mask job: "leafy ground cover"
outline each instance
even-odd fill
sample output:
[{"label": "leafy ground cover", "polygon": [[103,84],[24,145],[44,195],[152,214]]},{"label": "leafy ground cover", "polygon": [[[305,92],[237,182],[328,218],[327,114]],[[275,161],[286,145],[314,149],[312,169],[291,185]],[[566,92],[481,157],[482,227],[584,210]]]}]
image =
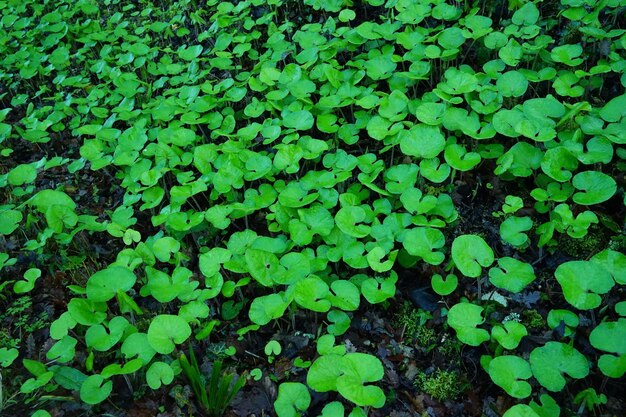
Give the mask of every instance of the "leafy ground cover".
[{"label": "leafy ground cover", "polygon": [[149,2],[0,0],[0,414],[8,416],[249,416],[479,416],[494,417],[623,416],[626,363],[626,238],[625,234],[626,110],[626,8],[620,0],[501,1],[381,0],[273,0]]}]

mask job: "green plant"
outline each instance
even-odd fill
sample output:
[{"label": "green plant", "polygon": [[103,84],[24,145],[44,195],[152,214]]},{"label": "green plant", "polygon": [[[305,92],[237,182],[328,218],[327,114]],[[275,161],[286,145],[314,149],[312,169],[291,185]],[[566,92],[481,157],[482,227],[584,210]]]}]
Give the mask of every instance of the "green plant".
[{"label": "green plant", "polygon": [[395,322],[398,328],[402,329],[402,333],[405,338],[413,342],[428,351],[435,347],[436,338],[436,334],[434,330],[426,326],[427,319],[433,318],[429,313],[421,309],[417,309],[408,302],[404,302],[395,317]]},{"label": "green plant", "polygon": [[222,368],[223,364],[221,360],[214,361],[212,367],[211,374],[207,381],[201,371],[192,348],[189,349],[189,359],[182,353],[179,360],[182,370],[189,381],[200,407],[211,417],[218,417],[223,415],[226,409],[236,395],[246,383],[245,376],[240,376],[233,382],[234,374],[226,374],[222,372]]},{"label": "green plant", "polygon": [[580,407],[578,411],[579,414],[582,413],[585,407],[588,411],[593,411],[597,407],[601,405],[606,404],[608,398],[603,394],[598,395],[594,388],[588,388],[578,393],[574,398],[574,404],[580,404]]},{"label": "green plant", "polygon": [[359,406],[370,406],[381,409],[385,402],[385,395],[381,388],[366,383],[379,381],[383,376],[384,372],[381,362],[374,356],[362,353],[346,353],[344,346],[334,346],[334,335],[325,335],[318,339],[317,349],[320,356],[312,364],[307,375],[307,385],[315,391],[320,392],[336,391],[348,400]]},{"label": "green plant", "polygon": [[420,371],[414,380],[414,384],[418,390],[427,394],[439,401],[451,401],[455,399],[466,389],[466,385],[462,377],[458,372],[445,370],[438,368],[429,373]]},{"label": "green plant", "polygon": [[[341,416],[362,417],[369,408],[397,401],[394,392],[384,395],[382,356],[387,338],[378,336],[378,320],[365,321],[364,311],[385,322],[399,289],[431,286],[440,302],[421,300],[435,309],[431,317],[402,310],[395,324],[427,350],[461,367],[478,349],[485,352],[484,369],[511,397],[539,397],[537,401],[513,406],[505,416],[557,416],[559,405],[537,389],[561,390],[558,400],[571,405],[569,379],[589,378],[588,383],[625,374],[624,348],[608,336],[623,334],[625,267],[623,250],[626,95],[625,41],[619,0],[504,1],[340,0],[240,0],[233,2],[183,0],[172,2],[106,0],[101,8],[94,0],[0,1],[0,298],[4,310],[0,332],[0,363],[18,393],[32,399],[74,392],[103,415],[118,405],[117,379],[125,379],[137,399],[175,381],[181,346],[194,337],[220,358],[239,354],[224,342],[230,336],[261,338],[269,361],[295,348],[272,336],[299,330],[320,334],[316,359],[298,345],[300,359],[279,387],[275,410],[285,417],[302,415],[311,403],[309,388],[343,397],[324,406],[323,416]],[[527,356],[525,339],[543,342]],[[171,396],[184,407],[184,392],[174,387]],[[333,343],[343,335],[355,346]],[[294,378],[305,373],[308,386]]]}]

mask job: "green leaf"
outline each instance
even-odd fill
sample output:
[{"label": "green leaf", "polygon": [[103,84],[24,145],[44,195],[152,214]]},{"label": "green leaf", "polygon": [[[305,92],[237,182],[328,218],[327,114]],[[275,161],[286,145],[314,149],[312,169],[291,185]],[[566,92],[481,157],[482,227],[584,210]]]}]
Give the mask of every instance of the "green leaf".
[{"label": "green leaf", "polygon": [[556,62],[565,64],[569,66],[577,66],[581,64],[584,60],[578,57],[582,54],[583,50],[582,46],[579,44],[570,44],[568,45],[564,45],[558,46],[552,49],[551,54],[551,58]]},{"label": "green leaf", "polygon": [[[506,411],[503,417],[543,417],[538,414],[530,407],[524,404],[517,404],[512,407]],[[553,415],[555,414],[550,414]]]},{"label": "green leaf", "polygon": [[42,213],[46,213],[51,206],[55,205],[64,206],[69,208],[73,211],[76,207],[76,205],[72,199],[66,194],[62,192],[53,190],[43,190],[39,192],[29,200],[29,204],[36,206],[37,210]]},{"label": "green leaf", "polygon": [[458,279],[456,275],[452,274],[447,274],[445,281],[440,274],[434,274],[431,279],[431,285],[434,291],[441,296],[445,296],[450,294],[457,288],[458,284]]},{"label": "green leaf", "polygon": [[412,255],[422,258],[426,262],[433,265],[438,265],[442,263],[445,258],[444,253],[436,250],[442,248],[445,244],[445,239],[443,233],[437,229],[422,227],[406,230],[403,237],[402,243],[407,252]]},{"label": "green leaf", "polygon": [[626,255],[611,249],[605,249],[592,257],[590,261],[599,265],[610,273],[615,281],[619,284],[626,285]]},{"label": "green leaf", "polygon": [[13,291],[18,294],[29,292],[34,288],[37,279],[41,277],[41,270],[37,268],[30,268],[23,274],[24,280],[19,281],[15,282],[13,287]]},{"label": "green leaf", "polygon": [[580,379],[586,377],[589,372],[589,364],[585,356],[571,346],[558,342],[547,342],[543,347],[535,348],[530,355],[530,362],[532,370],[534,376],[541,385],[550,391],[557,392],[562,390],[566,383],[563,373],[573,378]]},{"label": "green leaf", "polygon": [[[376,272],[385,272],[391,269],[393,266],[398,253],[397,250],[390,252],[392,253],[387,254],[384,248],[377,246],[370,250],[366,256],[370,268]],[[382,262],[380,261],[388,254],[388,258],[386,261]]]},{"label": "green leaf", "polygon": [[91,301],[98,302],[105,302],[115,297],[118,291],[126,292],[132,288],[136,281],[136,277],[132,271],[127,268],[120,266],[111,266],[107,268],[99,271],[92,275],[87,282],[86,289],[87,296]]},{"label": "green leaf", "polygon": [[563,290],[563,294],[568,303],[577,308],[583,310],[589,310],[600,306],[602,299],[600,295],[604,294],[610,291],[615,284],[609,272],[603,268],[599,268],[594,262],[582,261],[572,261],[561,264],[555,271],[555,276]]},{"label": "green leaf", "polygon": [[185,46],[187,45],[179,47],[178,51],[178,56],[182,59],[187,61],[191,61],[198,57],[202,52],[203,49],[201,45]]},{"label": "green leaf", "polygon": [[558,146],[554,148],[548,149],[541,160],[541,167],[543,172],[555,180],[561,182],[568,181],[572,176],[571,170],[578,168],[578,161],[574,155],[569,150],[562,146]]},{"label": "green leaf", "polygon": [[392,272],[392,275],[388,278],[379,277],[366,279],[361,285],[361,292],[366,300],[372,304],[380,303],[394,296],[395,296],[396,290],[397,275]]},{"label": "green leaf", "polygon": [[138,358],[145,364],[149,363],[154,356],[156,352],[149,343],[147,334],[138,332],[130,335],[125,339],[121,347],[121,351],[127,361],[136,356]]},{"label": "green leaf", "polygon": [[606,375],[613,378],[621,378],[626,372],[626,318],[619,318],[616,322],[606,321],[601,323],[590,333],[589,340],[592,346],[602,351],[611,353],[611,355],[606,354],[601,356],[598,364],[602,372]]},{"label": "green leaf", "polygon": [[508,350],[514,350],[519,344],[522,338],[528,334],[526,327],[522,324],[514,321],[507,321],[502,326],[496,325],[492,330],[492,337],[504,348]]},{"label": "green leaf", "polygon": [[478,346],[491,338],[487,330],[476,328],[486,320],[482,317],[483,308],[474,304],[463,302],[455,304],[448,312],[447,321],[449,326],[455,329],[458,339],[462,342],[471,346]]},{"label": "green leaf", "polygon": [[520,292],[536,279],[536,277],[532,265],[514,258],[508,257],[498,258],[498,267],[494,267],[489,270],[489,274],[490,282],[497,287],[515,293],[519,293]]},{"label": "green leaf", "polygon": [[19,223],[22,221],[23,217],[22,212],[15,210],[8,209],[10,210],[0,211],[0,235],[9,235],[15,231],[19,227]]},{"label": "green leaf", "polygon": [[371,228],[367,225],[361,223],[367,221],[367,216],[365,210],[359,206],[348,206],[340,209],[335,216],[335,222],[338,228],[347,235],[359,238],[369,235]]},{"label": "green leaf", "polygon": [[74,359],[75,353],[75,347],[78,341],[74,338],[70,336],[66,335],[60,340],[52,346],[46,354],[46,358],[50,360],[55,361],[59,363],[65,363],[69,362]]},{"label": "green leaf", "polygon": [[612,99],[607,103],[604,106],[600,111],[599,114],[601,118],[608,122],[619,122],[621,118],[626,115],[626,94],[623,94]]},{"label": "green leaf", "polygon": [[309,370],[307,376],[307,385],[316,392],[325,392],[337,389],[336,385],[338,376],[341,376],[342,372],[341,366],[343,357],[337,354],[325,354],[314,361]]},{"label": "green leaf", "polygon": [[331,283],[328,299],[331,302],[332,306],[345,311],[354,311],[358,309],[360,302],[360,296],[361,294],[358,287],[350,281],[344,280],[336,280]]},{"label": "green leaf", "polygon": [[527,26],[534,25],[539,19],[540,15],[536,5],[532,3],[527,3],[514,12],[512,17],[512,21],[515,25],[522,26]]},{"label": "green leaf", "polygon": [[173,381],[174,377],[174,372],[172,368],[169,364],[162,362],[157,361],[151,364],[150,368],[146,371],[146,380],[148,385],[151,389],[156,390],[160,388],[162,384],[169,385]]},{"label": "green leaf", "polygon": [[0,366],[5,367],[5,368],[10,366],[13,362],[19,355],[19,351],[18,350],[14,348],[9,348],[4,347],[0,348]]},{"label": "green leaf", "polygon": [[585,192],[578,192],[573,195],[573,199],[577,204],[588,205],[598,204],[608,200],[616,193],[617,189],[616,181],[610,176],[601,172],[595,171],[585,171],[577,174],[572,178],[572,183],[575,188]]},{"label": "green leaf", "polygon": [[247,249],[245,253],[245,260],[248,271],[253,278],[262,285],[268,287],[272,286],[274,283],[274,279],[281,280],[279,275],[283,273],[284,269],[280,264],[278,257],[274,254],[265,250],[251,249]]},{"label": "green leaf", "polygon": [[109,396],[112,391],[113,385],[112,381],[106,381],[101,375],[91,375],[82,383],[80,390],[80,397],[82,401],[88,404],[93,405],[101,403]]},{"label": "green leaf", "polygon": [[488,267],[494,262],[494,254],[492,250],[482,237],[475,235],[461,235],[454,240],[451,251],[453,261],[460,272],[469,277],[479,277],[482,272],[482,267]]},{"label": "green leaf", "polygon": [[427,159],[434,158],[445,149],[445,139],[438,127],[421,124],[413,126],[410,130],[402,130],[399,135],[400,141],[400,148],[403,153],[410,156]]},{"label": "green leaf", "polygon": [[284,382],[279,385],[278,391],[278,395],[274,404],[274,408],[278,417],[300,417],[308,408],[311,402],[311,397],[307,388],[304,384],[293,382]]},{"label": "green leaf", "polygon": [[191,328],[184,318],[174,315],[162,314],[153,318],[149,326],[147,334],[147,339],[151,347],[157,352],[163,354],[169,354],[173,352],[176,344],[182,344],[188,339],[191,334]]},{"label": "green leaf", "polygon": [[[328,326],[328,330],[329,334],[338,336],[343,334],[349,329],[351,322],[350,316],[346,313],[342,311],[338,310],[331,310],[327,316],[329,323],[333,323]],[[358,288],[357,291],[358,294]]]},{"label": "green leaf", "polygon": [[327,312],[331,306],[331,302],[326,299],[330,292],[329,287],[322,279],[314,276],[310,276],[297,282],[294,286],[294,300],[300,305],[310,310],[318,312]]},{"label": "green leaf", "polygon": [[532,375],[531,367],[527,361],[517,356],[509,355],[504,355],[492,359],[489,363],[488,371],[490,376],[494,383],[504,389],[512,397],[520,399],[526,398],[531,395],[532,389],[529,383],[523,380],[529,379]]},{"label": "green leaf", "polygon": [[249,313],[249,317],[252,322],[259,325],[263,325],[267,324],[272,320],[280,318],[284,313],[288,305],[283,299],[280,294],[269,294],[269,295],[257,297],[251,302]]},{"label": "green leaf", "polygon": [[13,186],[20,186],[34,182],[37,176],[37,170],[30,164],[19,164],[8,173],[7,178],[8,183]]},{"label": "green leaf", "polygon": [[314,123],[314,118],[312,114],[307,110],[300,110],[292,112],[293,111],[283,110],[282,115],[283,125],[288,128],[292,128],[298,130],[308,130],[312,128]]},{"label": "green leaf", "polygon": [[337,390],[343,397],[360,406],[371,406],[375,408],[381,408],[385,403],[386,398],[384,392],[381,388],[374,386],[365,384],[369,382],[375,382],[381,380],[384,375],[384,370],[381,362],[375,357],[371,355],[362,353],[349,353],[342,358],[341,365],[342,375],[337,379],[336,384]]},{"label": "green leaf", "polygon": [[518,71],[509,71],[502,74],[498,79],[496,83],[499,92],[505,97],[520,97],[524,95],[528,87],[528,81],[524,75]]},{"label": "green leaf", "polygon": [[89,348],[92,348],[97,351],[105,352],[109,350],[117,343],[121,340],[126,330],[130,325],[127,319],[121,316],[116,316],[109,321],[108,330],[103,326],[101,324],[90,326],[85,335],[85,342]]},{"label": "green leaf", "polygon": [[509,39],[505,46],[499,49],[498,56],[505,64],[513,67],[518,65],[523,55],[523,50],[521,45],[514,39]]},{"label": "green leaf", "polygon": [[457,144],[450,144],[445,147],[444,157],[447,163],[453,168],[459,171],[468,171],[472,169],[481,162],[481,155],[475,152],[468,152],[464,146]]},{"label": "green leaf", "polygon": [[547,323],[550,328],[554,329],[564,324],[565,326],[563,332],[564,336],[569,336],[573,334],[572,328],[576,328],[579,324],[579,320],[578,316],[574,313],[568,310],[558,309],[550,311],[547,317]]},{"label": "green leaf", "polygon": [[169,127],[162,130],[159,135],[159,141],[165,143],[169,144],[173,144],[177,146],[184,147],[193,144],[196,140],[196,135],[194,131],[186,128],[180,127]]}]

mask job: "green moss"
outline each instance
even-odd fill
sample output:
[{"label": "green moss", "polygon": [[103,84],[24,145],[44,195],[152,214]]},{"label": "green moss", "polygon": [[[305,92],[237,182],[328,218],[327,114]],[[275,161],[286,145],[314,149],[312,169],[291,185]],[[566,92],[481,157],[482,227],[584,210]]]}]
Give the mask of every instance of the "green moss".
[{"label": "green moss", "polygon": [[423,310],[414,308],[409,302],[405,302],[401,307],[399,311],[395,316],[394,321],[395,326],[402,330],[405,340],[410,340],[411,342],[428,349],[433,347],[436,342],[436,334],[434,330],[426,327],[426,321],[432,317],[428,312]]},{"label": "green moss", "polygon": [[460,357],[459,353],[461,349],[461,344],[456,337],[446,334],[439,342],[437,346],[437,351],[451,361],[455,363],[459,362]]},{"label": "green moss", "polygon": [[606,237],[600,228],[596,226],[591,226],[587,235],[581,238],[575,238],[565,235],[561,238],[558,245],[561,251],[570,256],[579,259],[586,258],[602,250],[606,245]]},{"label": "green moss", "polygon": [[542,316],[536,310],[527,310],[523,311],[522,316],[522,322],[527,328],[534,329],[540,329],[546,327],[546,322]]},{"label": "green moss", "polygon": [[462,377],[458,372],[436,369],[435,371],[429,374],[422,372],[418,373],[414,381],[414,384],[418,390],[427,394],[439,401],[455,400],[464,390],[466,385]]},{"label": "green moss", "polygon": [[620,235],[613,236],[608,244],[608,248],[619,252],[626,252],[626,234],[622,234]]}]

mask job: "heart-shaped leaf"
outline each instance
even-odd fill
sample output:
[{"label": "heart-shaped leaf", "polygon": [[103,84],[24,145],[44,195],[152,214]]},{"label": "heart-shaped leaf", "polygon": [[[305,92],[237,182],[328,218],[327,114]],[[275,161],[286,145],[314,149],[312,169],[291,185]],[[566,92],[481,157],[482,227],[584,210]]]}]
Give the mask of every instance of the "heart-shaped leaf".
[{"label": "heart-shaped leaf", "polygon": [[191,328],[185,319],[179,316],[174,315],[162,314],[153,318],[148,329],[147,335],[147,339],[151,347],[157,352],[163,354],[168,354],[173,352],[176,344],[184,343],[188,339],[191,334]]},{"label": "heart-shaped leaf", "polygon": [[586,377],[589,372],[589,363],[585,356],[573,347],[559,342],[548,342],[542,347],[537,348],[532,351],[530,355],[530,362],[533,374],[539,383],[547,389],[554,392],[558,392],[565,386],[566,382],[563,374],[566,374],[573,378],[579,379]]},{"label": "heart-shaped leaf", "polygon": [[498,258],[498,267],[494,267],[489,270],[489,274],[490,282],[498,288],[505,289],[516,294],[520,292],[536,279],[533,267],[528,263],[509,257]]},{"label": "heart-shaped leaf", "polygon": [[103,402],[109,396],[112,391],[113,385],[112,381],[107,381],[100,375],[91,375],[82,383],[80,390],[80,397],[83,402],[93,405]]},{"label": "heart-shaped leaf", "polygon": [[280,383],[278,390],[278,395],[274,404],[275,411],[278,417],[300,417],[308,408],[311,402],[311,397],[307,388],[304,384],[291,382]]},{"label": "heart-shaped leaf", "polygon": [[132,288],[136,281],[136,277],[132,271],[127,268],[120,266],[111,266],[103,270],[98,271],[88,279],[86,289],[88,298],[92,301],[99,302],[105,302],[110,300],[116,295],[118,291],[126,292]]},{"label": "heart-shaped leaf", "polygon": [[511,396],[515,398],[526,398],[531,395],[532,389],[529,383],[523,380],[529,379],[532,375],[531,367],[527,361],[517,356],[509,355],[504,355],[492,359],[489,363],[488,371],[490,376],[494,383],[502,388]]},{"label": "heart-shaped leaf", "polygon": [[494,262],[494,254],[492,250],[482,237],[475,235],[461,235],[454,240],[451,251],[453,260],[456,266],[465,276],[472,277],[479,277],[482,272],[482,267],[488,267]]},{"label": "heart-shaped leaf", "polygon": [[174,372],[171,366],[166,363],[158,361],[151,364],[150,368],[146,371],[146,379],[148,386],[154,390],[156,390],[160,388],[162,384],[169,385],[173,381],[174,377]]},{"label": "heart-shaped leaf", "polygon": [[573,306],[582,310],[588,310],[598,307],[602,301],[601,295],[610,291],[615,284],[610,274],[606,269],[598,267],[594,262],[586,261],[572,261],[561,264],[555,271],[555,276],[562,288],[565,299]]},{"label": "heart-shaped leaf", "polygon": [[449,326],[455,329],[458,339],[462,342],[471,346],[478,346],[482,343],[490,339],[489,332],[483,329],[476,328],[486,320],[482,316],[483,308],[474,304],[461,302],[454,305],[448,312],[447,322]]},{"label": "heart-shaped leaf", "polygon": [[586,205],[592,205],[601,203],[611,198],[617,192],[617,185],[615,180],[610,176],[598,171],[585,171],[577,174],[572,178],[572,183],[575,188],[584,191],[575,193],[572,198],[577,204]]}]

